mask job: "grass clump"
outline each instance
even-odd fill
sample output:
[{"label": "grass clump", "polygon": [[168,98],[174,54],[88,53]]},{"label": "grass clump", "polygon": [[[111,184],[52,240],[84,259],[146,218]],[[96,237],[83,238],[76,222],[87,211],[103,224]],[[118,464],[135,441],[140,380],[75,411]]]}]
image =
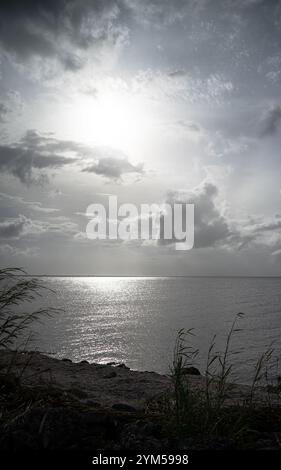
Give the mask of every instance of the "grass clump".
[{"label": "grass clump", "polygon": [[[280,406],[272,405],[269,399],[268,403],[263,404],[255,402],[255,393],[262,380],[267,374],[267,369],[274,350],[270,347],[258,360],[255,367],[252,383],[248,390],[247,396],[239,400],[233,400],[233,392],[236,386],[232,381],[233,373],[233,356],[240,351],[233,351],[231,345],[233,336],[242,330],[238,327],[238,322],[244,315],[240,313],[235,316],[228,333],[222,353],[216,352],[216,335],[212,340],[208,351],[204,378],[201,377],[198,383],[185,372],[193,365],[199,351],[190,344],[190,340],[194,335],[194,331],[181,329],[177,334],[171,371],[173,386],[172,394],[165,397],[161,404],[164,423],[168,435],[173,436],[176,440],[185,441],[189,447],[202,448],[222,448],[251,448],[260,433],[267,432],[281,428],[281,419]],[[276,442],[274,434],[272,438]]]},{"label": "grass clump", "polygon": [[[38,279],[27,276],[26,272],[19,268],[4,268],[0,270],[0,424],[4,424],[8,422],[13,418],[19,416],[31,407],[33,400],[26,400],[22,392],[21,379],[33,355],[27,355],[27,359],[20,370],[16,369],[18,374],[14,374],[14,366],[17,362],[19,351],[23,351],[31,338],[30,328],[35,321],[39,321],[44,317],[60,312],[60,309],[48,307],[42,307],[35,309],[31,309],[31,303],[41,297],[46,288]],[[10,352],[7,357],[6,351]]]},{"label": "grass clump", "polygon": [[25,333],[29,332],[29,328],[34,321],[39,321],[42,317],[51,315],[60,311],[60,309],[48,307],[44,307],[33,310],[27,308],[33,301],[42,296],[42,292],[48,289],[36,278],[28,277],[25,271],[19,268],[5,268],[0,270],[0,349],[9,349],[14,348],[17,344],[18,340],[22,339]]}]

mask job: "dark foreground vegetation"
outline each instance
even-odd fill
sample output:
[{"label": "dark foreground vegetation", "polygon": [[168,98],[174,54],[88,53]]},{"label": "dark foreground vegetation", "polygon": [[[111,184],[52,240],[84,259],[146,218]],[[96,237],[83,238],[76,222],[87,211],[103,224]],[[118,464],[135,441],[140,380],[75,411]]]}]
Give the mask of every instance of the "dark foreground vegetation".
[{"label": "dark foreground vegetation", "polygon": [[[211,343],[203,376],[199,376],[199,371],[194,367],[197,351],[188,344],[193,332],[182,330],[178,333],[170,376],[164,379],[162,392],[158,389],[146,400],[142,394],[139,406],[132,405],[133,389],[138,398],[138,388],[131,388],[137,377],[140,383],[153,387],[157,374],[150,376],[148,372],[140,378],[139,373],[117,364],[103,366],[86,364],[83,360],[79,365],[47,358],[37,353],[23,353],[18,351],[26,347],[27,334],[33,321],[38,320],[44,315],[57,314],[57,310],[41,309],[30,313],[29,309],[16,313],[22,303],[30,302],[38,295],[42,295],[44,287],[36,280],[24,276],[22,271],[16,269],[0,270],[1,291],[0,296],[0,450],[36,450],[45,449],[60,450],[64,449],[83,450],[131,450],[156,451],[168,449],[194,450],[203,449],[229,450],[244,449],[281,449],[281,420],[280,383],[269,384],[265,381],[273,352],[270,348],[257,360],[252,385],[245,389],[231,384],[232,363],[231,338],[240,331],[236,326],[242,314],[237,315],[228,334],[224,351],[220,354],[215,351],[215,338]],[[94,401],[84,385],[74,388],[52,379],[52,366],[54,372],[57,366],[66,373],[65,377],[81,373],[96,377],[92,385],[101,397]],[[124,389],[123,401],[104,401],[102,396],[108,396],[108,390],[114,390],[114,381]],[[48,364],[50,379],[46,381],[46,372],[38,366]],[[131,391],[126,398],[125,390]]]}]

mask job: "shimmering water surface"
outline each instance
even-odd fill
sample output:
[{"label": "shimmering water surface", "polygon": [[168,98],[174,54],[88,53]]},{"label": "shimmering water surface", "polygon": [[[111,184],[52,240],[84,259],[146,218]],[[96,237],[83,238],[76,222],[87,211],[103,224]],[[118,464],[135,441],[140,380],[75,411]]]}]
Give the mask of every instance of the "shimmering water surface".
[{"label": "shimmering water surface", "polygon": [[84,359],[104,363],[112,361],[124,362],[132,368],[142,370],[152,370],[163,373],[169,372],[176,332],[181,328],[193,328],[196,336],[192,339],[194,346],[199,347],[198,368],[204,369],[208,347],[214,334],[217,334],[217,349],[221,349],[236,312],[242,312],[246,315],[238,324],[243,329],[234,336],[232,344],[233,349],[242,349],[241,353],[235,356],[237,374],[240,381],[249,382],[255,359],[274,341],[275,355],[280,357],[281,347],[280,341],[281,325],[281,278],[180,278],[165,277],[161,278],[119,277],[48,277],[40,279],[56,293],[46,292],[42,299],[42,304],[64,308],[63,312],[35,327],[37,338],[34,347],[58,357],[67,357],[75,361]]}]

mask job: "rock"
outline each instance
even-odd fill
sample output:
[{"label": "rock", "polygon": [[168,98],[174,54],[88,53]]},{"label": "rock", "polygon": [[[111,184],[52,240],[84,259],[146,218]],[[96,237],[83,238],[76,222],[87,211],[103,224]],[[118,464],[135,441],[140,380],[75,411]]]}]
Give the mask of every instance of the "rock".
[{"label": "rock", "polygon": [[185,375],[201,375],[200,371],[195,367],[191,366],[192,367],[185,367],[182,369],[182,373]]},{"label": "rock", "polygon": [[113,361],[114,362],[109,362],[105,365],[109,366],[113,366],[117,364],[117,363]]},{"label": "rock", "polygon": [[129,370],[130,368],[123,363],[121,363],[116,366],[117,368],[121,368]]},{"label": "rock", "polygon": [[73,361],[68,358],[63,358],[62,360],[63,362],[67,362],[72,363],[72,362]]},{"label": "rock", "polygon": [[116,403],[112,405],[112,409],[116,411],[133,412],[137,412],[136,408],[135,408],[132,406],[125,403]]},{"label": "rock", "polygon": [[90,363],[86,360],[83,360],[78,363],[80,364],[88,364]]}]

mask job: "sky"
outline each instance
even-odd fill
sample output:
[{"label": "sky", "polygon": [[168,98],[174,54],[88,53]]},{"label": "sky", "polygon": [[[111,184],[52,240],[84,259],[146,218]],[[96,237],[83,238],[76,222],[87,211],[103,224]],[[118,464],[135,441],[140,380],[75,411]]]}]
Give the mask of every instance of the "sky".
[{"label": "sky", "polygon": [[[25,0],[9,0],[0,2],[0,266],[20,266],[32,274],[129,275],[281,276],[281,155],[281,0]],[[119,203],[193,203],[195,212],[195,244],[191,251],[176,251],[174,243],[109,240],[90,240],[86,237],[87,207],[94,203],[107,204],[109,195],[117,195]]]}]

